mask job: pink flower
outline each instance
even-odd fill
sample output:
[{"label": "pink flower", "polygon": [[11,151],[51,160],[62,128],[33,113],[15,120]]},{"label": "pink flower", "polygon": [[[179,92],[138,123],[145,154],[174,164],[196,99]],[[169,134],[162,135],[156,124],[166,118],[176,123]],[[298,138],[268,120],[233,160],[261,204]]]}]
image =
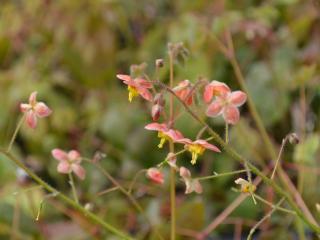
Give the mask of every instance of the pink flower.
[{"label": "pink flower", "polygon": [[164,176],[162,172],[156,168],[149,168],[147,171],[147,177],[153,181],[154,182],[158,184],[163,184],[164,182]]},{"label": "pink flower", "polygon": [[36,90],[35,92],[32,92],[29,98],[29,103],[21,103],[20,106],[20,111],[26,114],[26,122],[28,125],[30,127],[34,129],[37,125],[37,117],[41,118],[49,116],[52,112],[52,111],[45,103],[41,102],[37,102],[36,98],[37,94]]},{"label": "pink flower", "polygon": [[147,125],[146,124],[145,129],[154,131],[158,131],[158,137],[160,138],[160,142],[158,146],[160,148],[162,148],[166,141],[171,141],[175,142],[178,140],[183,138],[183,135],[177,130],[169,129],[166,124],[152,123],[151,123]]},{"label": "pink flower", "polygon": [[128,75],[117,74],[116,77],[123,81],[124,84],[128,85],[129,97],[128,95],[129,102],[131,102],[133,98],[139,95],[140,95],[145,99],[149,101],[152,101],[152,95],[149,91],[148,89],[152,88],[152,84],[144,79],[140,78],[133,79]]},{"label": "pink flower", "polygon": [[202,187],[198,179],[193,179],[191,178],[191,174],[189,170],[188,169],[184,167],[180,167],[179,173],[183,180],[186,186],[185,194],[188,194],[193,192],[193,191],[199,194],[201,194],[203,191]]},{"label": "pink flower", "polygon": [[57,171],[60,173],[67,174],[73,172],[82,180],[86,179],[85,178],[86,173],[84,168],[80,165],[82,159],[80,154],[78,151],[74,150],[69,151],[68,153],[60,149],[53,149],[52,152],[53,157],[59,161],[59,163],[57,167]]},{"label": "pink flower", "polygon": [[184,80],[177,85],[179,86],[174,87],[173,90],[179,98],[183,101],[188,105],[190,105],[193,103],[193,99],[192,86],[189,80]]},{"label": "pink flower", "polygon": [[221,152],[218,147],[214,146],[216,145],[211,144],[204,140],[202,140],[200,139],[192,142],[190,139],[184,138],[183,139],[179,139],[177,142],[185,144],[185,149],[192,153],[192,158],[191,163],[194,164],[196,163],[198,156],[202,155],[205,151],[207,149],[216,152]]},{"label": "pink flower", "polygon": [[229,92],[216,97],[216,99],[208,106],[206,114],[210,117],[214,117],[218,116],[222,114],[225,121],[229,124],[235,124],[239,121],[240,115],[238,108],[240,106],[244,104],[247,98],[246,94],[244,92],[240,91],[236,91],[232,92]]},{"label": "pink flower", "polygon": [[206,86],[205,88],[203,97],[205,102],[208,103],[211,101],[214,96],[221,96],[226,94],[230,92],[230,88],[224,83],[214,80],[212,82],[207,85]]}]

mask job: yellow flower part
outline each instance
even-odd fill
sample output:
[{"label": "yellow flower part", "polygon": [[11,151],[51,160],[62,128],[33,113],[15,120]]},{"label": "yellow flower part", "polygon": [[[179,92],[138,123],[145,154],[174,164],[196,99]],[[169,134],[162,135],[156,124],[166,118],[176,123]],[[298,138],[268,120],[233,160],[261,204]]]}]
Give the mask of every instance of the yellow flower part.
[{"label": "yellow flower part", "polygon": [[158,144],[158,148],[162,148],[166,141],[170,141],[171,139],[170,137],[165,134],[161,131],[158,132],[158,136],[160,139],[160,143]]},{"label": "yellow flower part", "polygon": [[235,182],[236,184],[240,184],[241,186],[241,190],[239,190],[243,193],[251,193],[255,192],[256,188],[257,187],[246,180],[242,179],[243,178],[238,178]]},{"label": "yellow flower part", "polygon": [[198,156],[202,155],[204,153],[205,149],[203,146],[196,144],[191,144],[187,146],[187,150],[190,152],[191,152],[192,155],[191,164],[195,165],[194,164],[196,163]]},{"label": "yellow flower part", "polygon": [[128,89],[129,93],[128,98],[129,102],[132,102],[133,98],[137,96],[139,96],[139,94],[136,88],[129,85],[128,84]]}]

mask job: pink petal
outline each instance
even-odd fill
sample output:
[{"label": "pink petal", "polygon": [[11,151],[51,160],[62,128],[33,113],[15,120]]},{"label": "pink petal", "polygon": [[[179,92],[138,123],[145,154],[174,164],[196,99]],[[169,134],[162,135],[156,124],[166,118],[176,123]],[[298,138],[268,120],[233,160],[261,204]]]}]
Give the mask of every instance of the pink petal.
[{"label": "pink petal", "polygon": [[167,125],[165,124],[153,123],[151,123],[147,125],[146,124],[145,129],[155,131],[167,131],[168,129]]},{"label": "pink petal", "polygon": [[75,150],[72,150],[68,152],[68,159],[71,161],[75,161],[81,159],[81,156],[79,152]]},{"label": "pink petal", "polygon": [[125,82],[129,82],[133,80],[131,79],[130,75],[117,74],[117,76],[116,74],[117,78]]},{"label": "pink petal", "polygon": [[246,102],[247,96],[244,92],[240,91],[236,91],[232,92],[229,96],[228,99],[233,105],[237,106],[237,107],[242,105]]},{"label": "pink petal", "polygon": [[137,90],[140,95],[145,99],[148,101],[152,101],[153,100],[153,96],[152,95],[146,88],[138,87]]},{"label": "pink petal", "polygon": [[215,117],[221,114],[223,109],[223,104],[221,100],[219,99],[218,99],[214,101],[208,106],[206,113],[207,116],[211,117]]},{"label": "pink petal", "polygon": [[193,188],[193,189],[196,193],[201,194],[203,191],[202,185],[200,184],[199,180],[194,179],[192,182]]},{"label": "pink petal", "polygon": [[34,110],[38,117],[45,117],[49,116],[52,112],[52,111],[46,104],[42,102],[37,102],[39,103],[36,103]]},{"label": "pink petal", "polygon": [[186,138],[182,138],[176,141],[176,142],[187,145],[192,144],[192,141],[190,139]]},{"label": "pink petal", "polygon": [[162,172],[161,172],[156,168],[149,168],[147,171],[147,177],[153,181],[154,182],[158,184],[163,184],[164,182],[164,176]]},{"label": "pink petal", "polygon": [[204,94],[204,101],[207,103],[209,103],[211,100],[213,96],[220,96],[225,95],[230,92],[230,88],[224,83],[215,80],[213,81],[205,87]]},{"label": "pink petal", "polygon": [[183,138],[183,137],[182,133],[177,130],[169,129],[168,131],[162,132],[169,137],[174,141],[177,141]]},{"label": "pink petal", "polygon": [[63,173],[66,174],[71,172],[71,168],[70,164],[66,161],[62,161],[58,164],[57,169],[57,170],[59,173]]},{"label": "pink petal", "polygon": [[194,144],[198,144],[206,148],[207,149],[217,152],[221,152],[219,148],[214,145],[207,142],[208,141],[203,140],[199,139],[201,140],[197,140],[192,143]]},{"label": "pink petal", "polygon": [[32,106],[36,104],[36,102],[37,92],[35,91],[33,92],[32,92],[29,98],[29,104]]},{"label": "pink petal", "polygon": [[20,111],[24,113],[28,111],[32,108],[30,104],[21,103],[20,106]]},{"label": "pink petal", "polygon": [[26,114],[26,122],[29,127],[34,129],[37,125],[37,119],[36,114],[32,111],[28,111]]},{"label": "pink petal", "polygon": [[153,121],[157,121],[160,117],[161,113],[163,109],[163,107],[161,105],[157,104],[156,104],[152,106],[151,116],[152,116]]},{"label": "pink petal", "polygon": [[147,88],[152,88],[152,83],[151,83],[148,81],[144,79],[140,78],[136,78],[135,80],[134,78],[134,81],[137,85],[138,87]]},{"label": "pink petal", "polygon": [[60,149],[56,148],[57,149],[53,149],[51,152],[53,157],[58,160],[61,161],[67,161],[68,159],[68,154],[64,151]]},{"label": "pink petal", "polygon": [[185,179],[191,178],[191,174],[189,170],[188,169],[184,167],[180,167],[179,172],[180,176]]},{"label": "pink petal", "polygon": [[81,165],[77,164],[72,164],[71,167],[73,172],[82,180],[84,180],[86,175],[86,171],[85,170]]},{"label": "pink petal", "polygon": [[224,109],[223,116],[225,120],[228,124],[236,124],[239,120],[240,116],[239,109],[238,111],[237,107],[230,105],[232,106],[225,107]]}]

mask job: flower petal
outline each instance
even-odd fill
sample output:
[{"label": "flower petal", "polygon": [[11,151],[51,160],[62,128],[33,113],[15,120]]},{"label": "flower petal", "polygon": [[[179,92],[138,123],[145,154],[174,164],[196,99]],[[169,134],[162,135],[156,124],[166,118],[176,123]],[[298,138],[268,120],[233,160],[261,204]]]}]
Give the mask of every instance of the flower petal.
[{"label": "flower petal", "polygon": [[153,123],[149,123],[151,124],[147,124],[145,127],[145,129],[155,131],[167,131],[168,129],[167,125],[165,124]]},{"label": "flower petal", "polygon": [[37,92],[35,91],[33,92],[32,92],[29,98],[29,103],[32,107],[33,106],[35,105],[37,101],[36,102]]},{"label": "flower petal", "polygon": [[174,141],[177,141],[183,138],[183,136],[181,132],[177,130],[169,129],[168,131],[164,132],[163,133],[169,137]]},{"label": "flower petal", "polygon": [[244,92],[240,91],[236,91],[232,92],[229,96],[228,99],[233,105],[237,106],[237,107],[242,105],[246,102],[247,96]]},{"label": "flower petal", "polygon": [[153,100],[153,96],[152,95],[147,88],[139,87],[137,87],[137,90],[140,95],[145,99],[148,101],[152,101]]},{"label": "flower petal", "polygon": [[37,118],[35,113],[33,112],[35,111],[28,111],[26,114],[26,122],[29,127],[34,129],[37,125]]},{"label": "flower petal", "polygon": [[149,168],[147,171],[147,177],[150,179],[154,182],[158,184],[163,184],[164,182],[164,177],[163,173],[156,168]]},{"label": "flower petal", "polygon": [[20,105],[20,111],[24,113],[28,111],[32,108],[30,104],[22,103]]},{"label": "flower petal", "polygon": [[225,107],[223,112],[223,116],[225,120],[228,124],[236,124],[239,120],[240,116],[239,109],[238,111],[237,107],[233,106],[228,106],[226,107]]},{"label": "flower petal", "polygon": [[152,88],[152,83],[151,83],[148,81],[144,79],[140,78],[136,78],[135,80],[134,78],[134,81],[138,87],[147,88]]},{"label": "flower petal", "polygon": [[68,152],[68,159],[73,162],[79,160],[81,160],[81,156],[79,152],[75,150],[72,150]]},{"label": "flower petal", "polygon": [[206,113],[207,116],[211,117],[215,117],[221,114],[223,109],[223,104],[221,100],[219,99],[218,99],[214,101],[208,106]]},{"label": "flower petal", "polygon": [[184,167],[180,167],[179,172],[180,175],[184,180],[187,179],[191,178],[191,173],[188,169]]},{"label": "flower petal", "polygon": [[193,189],[197,194],[201,194],[203,191],[202,185],[201,185],[199,180],[195,179],[194,178],[192,182],[193,188]]},{"label": "flower petal", "polygon": [[62,161],[58,164],[57,169],[57,170],[59,173],[63,173],[66,174],[71,172],[71,168],[70,164],[66,161]]},{"label": "flower petal", "polygon": [[73,163],[72,165],[71,163],[71,168],[74,173],[82,180],[84,180],[86,175],[86,172],[84,168],[79,164]]},{"label": "flower petal", "polygon": [[211,84],[206,85],[204,92],[204,93],[203,97],[205,102],[208,103],[210,102],[213,96],[220,96],[225,95],[230,92],[230,88],[224,83],[214,80],[210,83]]},{"label": "flower petal", "polygon": [[56,148],[57,149],[53,149],[51,152],[53,157],[58,160],[61,161],[67,161],[68,159],[68,154],[64,151],[60,149]]},{"label": "flower petal", "polygon": [[131,78],[130,75],[118,74],[117,74],[116,77],[121,80],[125,82],[129,82],[133,80]]},{"label": "flower petal", "polygon": [[200,139],[195,141],[194,140],[193,144],[198,144],[206,148],[207,149],[217,152],[221,152],[219,148],[212,144],[211,144],[204,140]]},{"label": "flower petal", "polygon": [[52,111],[46,104],[42,102],[37,102],[39,103],[36,103],[34,110],[38,117],[40,117],[40,118],[49,116],[52,112]]}]

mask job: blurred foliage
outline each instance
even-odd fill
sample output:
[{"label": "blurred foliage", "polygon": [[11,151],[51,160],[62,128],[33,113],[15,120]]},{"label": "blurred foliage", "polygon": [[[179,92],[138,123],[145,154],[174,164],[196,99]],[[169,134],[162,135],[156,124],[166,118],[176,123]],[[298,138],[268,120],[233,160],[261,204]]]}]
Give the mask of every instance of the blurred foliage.
[{"label": "blurred foliage", "polygon": [[[168,81],[167,42],[183,42],[191,54],[184,64],[176,66],[175,81],[188,79],[194,83],[200,76],[225,82],[235,89],[239,88],[229,62],[219,51],[210,35],[214,34],[223,39],[223,30],[230,29],[234,37],[236,52],[247,82],[250,93],[274,142],[280,144],[288,132],[297,132],[303,139],[300,145],[288,148],[282,159],[287,164],[294,167],[290,173],[293,179],[301,179],[299,164],[306,166],[302,188],[303,195],[307,196],[309,206],[312,210],[320,196],[318,170],[319,161],[320,99],[319,69],[320,55],[320,8],[316,1],[288,0],[259,1],[203,0],[192,1],[124,0],[1,0],[0,7],[0,124],[0,144],[6,146],[19,118],[19,103],[26,100],[31,91],[38,90],[40,99],[46,102],[54,111],[51,117],[41,122],[35,131],[23,127],[19,134],[14,150],[18,156],[51,184],[66,192],[70,191],[67,180],[56,172],[57,161],[51,158],[50,152],[52,148],[77,149],[85,156],[92,157],[96,150],[107,153],[107,157],[101,164],[126,185],[139,169],[151,167],[163,160],[167,152],[156,149],[157,141],[156,134],[144,131],[144,125],[151,121],[149,104],[139,100],[129,104],[125,87],[115,78],[116,73],[129,73],[130,65],[146,62],[148,73],[153,76],[155,59],[164,58],[166,67],[159,73],[163,81]],[[57,224],[66,220],[64,213],[78,224],[80,217],[59,209],[47,200],[39,222],[34,221],[42,191],[30,190],[29,194],[32,198],[19,197],[25,193],[14,194],[32,186],[10,162],[0,156],[0,239],[9,239],[15,210],[20,213],[19,232],[27,239],[66,239],[44,232],[46,228],[59,229]],[[197,231],[208,225],[237,195],[229,190],[233,184],[234,176],[204,182],[204,195],[183,195],[183,184],[178,194],[178,226]],[[97,198],[96,193],[112,186],[96,169],[86,165],[88,176],[83,183],[77,182],[82,202],[92,202],[95,210],[109,222],[146,239],[143,218],[138,216],[122,195],[113,193]],[[231,129],[231,145],[254,163],[260,165],[268,159],[261,139],[247,111],[244,106],[240,123]],[[136,196],[151,217],[165,233],[169,231],[168,197],[165,193],[168,187],[148,186],[147,181],[140,177]],[[217,156],[207,152],[193,171],[193,175],[236,170],[239,166],[223,154]],[[256,207],[248,199],[233,213],[235,217],[258,219],[263,213],[263,208]],[[177,121],[176,127],[189,137],[194,137],[201,127],[185,113]],[[210,124],[223,136],[224,128],[221,119],[209,119]],[[305,121],[301,121],[301,104],[305,90],[306,113]],[[270,236],[282,236],[286,240],[288,232],[275,228]],[[87,226],[79,224],[86,234],[78,239],[89,239],[92,234]],[[224,227],[233,232],[233,226],[225,226],[216,230],[213,236],[225,233]],[[189,166],[189,154],[184,154],[180,161]],[[73,225],[67,225],[61,232],[76,231]],[[200,105],[196,108],[202,117],[205,106]],[[309,174],[310,168],[315,169],[317,174]],[[306,189],[312,183],[314,188]]]}]

